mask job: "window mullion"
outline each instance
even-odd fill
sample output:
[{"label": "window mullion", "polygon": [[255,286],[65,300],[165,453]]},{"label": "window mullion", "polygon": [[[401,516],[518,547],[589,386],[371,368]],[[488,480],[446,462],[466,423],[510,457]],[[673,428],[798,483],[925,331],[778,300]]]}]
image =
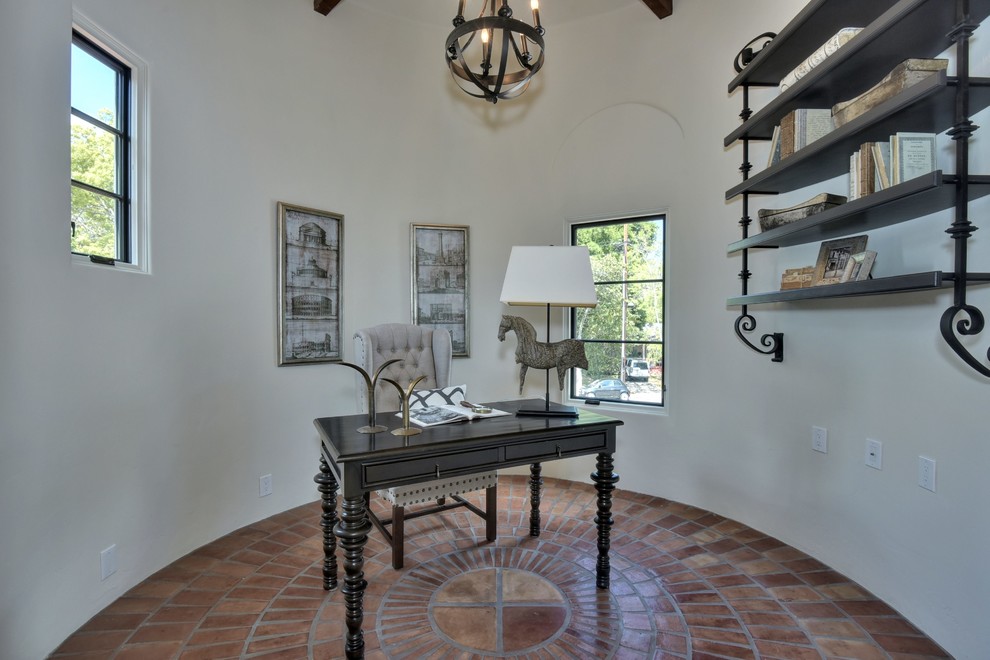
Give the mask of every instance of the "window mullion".
[{"label": "window mullion", "polygon": [[120,194],[101,188],[86,183],[75,179],[71,179],[71,183],[73,186],[81,188],[93,193],[113,198],[118,201],[122,201],[125,197]]},{"label": "window mullion", "polygon": [[117,137],[122,137],[125,135],[125,131],[106,123],[101,120],[73,107],[70,110],[72,115],[94,125],[95,126],[115,135]]}]

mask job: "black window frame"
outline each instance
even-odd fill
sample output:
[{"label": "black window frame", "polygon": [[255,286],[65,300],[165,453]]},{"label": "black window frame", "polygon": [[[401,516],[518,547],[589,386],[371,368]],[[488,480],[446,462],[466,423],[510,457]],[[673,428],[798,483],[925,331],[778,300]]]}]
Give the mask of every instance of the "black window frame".
[{"label": "black window frame", "polygon": [[[132,263],[131,178],[132,146],[130,107],[131,103],[131,66],[114,55],[78,30],[72,29],[72,44],[80,48],[115,72],[116,76],[115,112],[119,126],[114,127],[74,107],[70,106],[71,115],[115,135],[115,154],[116,174],[119,192],[105,189],[70,178],[70,185],[98,195],[114,198],[116,207],[115,222],[115,262]],[[71,251],[75,254],[95,259],[94,255]]]},{"label": "black window frame", "polygon": [[[661,398],[660,402],[635,400],[631,398],[626,400],[608,398],[595,401],[610,404],[663,410],[666,406],[667,380],[664,365],[666,361],[665,343],[666,331],[666,287],[667,225],[669,217],[666,212],[657,212],[627,217],[621,217],[578,222],[574,222],[569,225],[569,245],[580,245],[576,241],[578,231],[585,228],[630,224],[661,220],[662,224],[662,264],[661,277],[644,279],[606,280],[595,280],[596,288],[601,285],[659,284],[662,292],[661,313],[663,327],[660,340],[591,339],[584,337],[575,337],[579,309],[570,308],[569,319],[569,336],[589,344],[621,344],[636,346],[660,346],[662,358],[660,366],[660,380]],[[577,384],[577,369],[572,369],[569,376],[569,388],[571,398],[580,400]],[[627,382],[624,362],[630,359],[641,359],[622,352],[627,358],[620,363],[620,373],[614,376],[601,377]]]}]

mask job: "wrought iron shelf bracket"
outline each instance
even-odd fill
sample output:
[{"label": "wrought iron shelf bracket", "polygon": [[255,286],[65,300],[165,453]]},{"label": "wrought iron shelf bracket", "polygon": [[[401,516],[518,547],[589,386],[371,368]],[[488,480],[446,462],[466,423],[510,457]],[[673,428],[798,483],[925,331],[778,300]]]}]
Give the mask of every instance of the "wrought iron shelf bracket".
[{"label": "wrought iron shelf bracket", "polygon": [[[956,87],[955,122],[948,134],[955,143],[956,168],[959,179],[956,186],[955,220],[946,232],[954,241],[953,305],[946,309],[940,320],[940,331],[947,344],[964,362],[983,376],[990,377],[990,348],[982,358],[977,358],[963,343],[960,337],[973,337],[981,334],[985,327],[984,315],[980,310],[967,302],[967,290],[972,281],[982,281],[979,275],[968,273],[968,241],[977,227],[970,222],[968,216],[969,188],[969,140],[978,127],[970,120],[972,98],[971,90],[969,41],[979,23],[971,19],[969,0],[957,0],[957,21],[948,36],[955,46],[958,83]],[[974,2],[982,9],[986,2]]]},{"label": "wrought iron shelf bracket", "polygon": [[752,350],[765,355],[772,355],[771,362],[783,362],[783,333],[778,332],[762,334],[758,346],[747,337],[747,333],[752,333],[756,328],[756,321],[744,306],[742,313],[735,321],[735,331],[740,340]]},{"label": "wrought iron shelf bracket", "polygon": [[[757,324],[756,320],[748,311],[747,305],[743,305],[740,316],[736,320],[734,326],[735,333],[744,344],[756,352],[765,355],[771,355],[773,362],[783,362],[783,333],[776,332],[763,334],[757,344],[750,340],[750,335],[756,330]],[[741,192],[742,204],[742,216],[739,223],[743,242],[749,238],[749,229],[752,222],[749,212],[750,190]],[[742,264],[739,276],[741,283],[742,296],[748,295],[748,286],[751,275],[749,268],[749,250],[747,246],[740,249]],[[753,166],[749,161],[749,143],[751,139],[748,135],[742,138],[743,160],[739,170],[745,183]],[[739,115],[744,124],[752,114],[749,101],[749,84],[744,84],[742,88],[743,92],[743,108]]]}]

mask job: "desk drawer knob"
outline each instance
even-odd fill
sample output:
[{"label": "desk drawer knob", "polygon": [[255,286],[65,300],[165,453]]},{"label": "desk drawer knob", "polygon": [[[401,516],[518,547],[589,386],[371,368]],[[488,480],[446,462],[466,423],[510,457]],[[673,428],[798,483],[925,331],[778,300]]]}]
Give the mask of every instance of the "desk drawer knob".
[{"label": "desk drawer knob", "polygon": [[436,479],[440,479],[441,477],[439,464],[435,464],[435,477]]},{"label": "desk drawer knob", "polygon": [[555,445],[556,449],[556,455],[558,458],[561,457],[561,449],[559,444],[557,444]]}]

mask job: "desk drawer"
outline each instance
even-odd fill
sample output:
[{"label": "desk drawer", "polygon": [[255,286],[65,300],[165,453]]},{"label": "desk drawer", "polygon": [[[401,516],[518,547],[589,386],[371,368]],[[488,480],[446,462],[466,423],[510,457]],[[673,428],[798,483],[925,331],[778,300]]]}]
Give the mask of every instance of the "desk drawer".
[{"label": "desk drawer", "polygon": [[586,435],[557,440],[546,440],[507,446],[505,450],[506,461],[548,459],[562,457],[574,454],[588,454],[595,450],[602,451],[606,450],[608,446],[606,433],[595,433]]},{"label": "desk drawer", "polygon": [[497,467],[499,460],[499,448],[490,448],[481,450],[467,451],[454,454],[413,459],[407,459],[371,464],[365,467],[364,481],[366,486],[372,487],[379,483],[408,479],[429,479],[442,478]]}]

